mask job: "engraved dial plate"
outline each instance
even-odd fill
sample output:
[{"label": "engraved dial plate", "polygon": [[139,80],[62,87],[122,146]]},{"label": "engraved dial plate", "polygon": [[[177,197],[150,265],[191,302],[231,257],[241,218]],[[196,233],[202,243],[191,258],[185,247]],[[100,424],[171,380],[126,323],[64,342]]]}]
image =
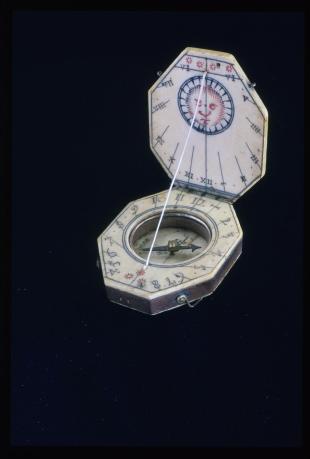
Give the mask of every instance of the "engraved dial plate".
[{"label": "engraved dial plate", "polygon": [[[166,310],[178,306],[176,301],[177,293],[184,288],[190,291],[192,287],[202,283],[208,284],[224,266],[231,253],[242,240],[242,231],[231,204],[214,199],[189,190],[173,189],[167,209],[148,268],[144,270],[145,260],[159,216],[165,201],[167,191],[143,198],[129,204],[124,209],[98,239],[98,244],[105,285],[118,291],[111,300],[124,305],[139,309],[138,297],[149,301],[161,297]],[[168,301],[164,299],[164,294],[174,294]],[[206,286],[205,295],[211,293]],[[200,289],[199,298],[204,293]]]},{"label": "engraved dial plate", "polygon": [[176,180],[178,184],[219,196],[233,202],[258,181],[265,173],[267,134],[267,110],[234,57],[230,54],[187,47],[149,90],[149,110],[150,142],[152,150],[170,177],[174,175],[194,114],[202,81],[203,74],[207,71],[202,94],[189,142]]},{"label": "engraved dial plate", "polygon": [[156,314],[205,297],[213,292],[222,281],[241,254],[242,246],[242,231],[232,204],[265,174],[266,158],[268,113],[259,96],[232,54],[193,48],[186,48],[160,77],[148,92],[150,141],[151,149],[172,180],[168,195],[168,190],[130,202],[98,238],[98,244],[102,271],[108,297],[111,301],[148,314]]}]

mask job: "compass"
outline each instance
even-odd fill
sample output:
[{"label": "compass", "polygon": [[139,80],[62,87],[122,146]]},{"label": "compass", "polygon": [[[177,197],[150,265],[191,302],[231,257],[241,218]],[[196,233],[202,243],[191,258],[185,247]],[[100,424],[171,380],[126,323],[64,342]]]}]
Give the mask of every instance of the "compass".
[{"label": "compass", "polygon": [[265,174],[268,113],[256,91],[234,57],[227,53],[187,47],[158,79],[148,92],[150,145],[152,151],[171,180],[169,189],[130,202],[101,234],[98,238],[100,261],[107,295],[112,302],[152,315],[187,304],[192,306],[215,290],[235,263],[242,251],[242,230],[232,204],[258,181]]},{"label": "compass", "polygon": [[[156,245],[152,250],[151,263],[158,265],[180,265],[187,262],[200,255],[208,245],[210,238],[210,232],[207,226],[200,221],[185,213],[167,212],[156,239]],[[136,233],[142,231],[139,238],[135,233],[132,237],[132,246],[136,254],[146,260],[146,256],[151,249],[150,245],[155,235],[155,229],[159,218],[155,215],[142,224],[142,228],[137,228]]]}]

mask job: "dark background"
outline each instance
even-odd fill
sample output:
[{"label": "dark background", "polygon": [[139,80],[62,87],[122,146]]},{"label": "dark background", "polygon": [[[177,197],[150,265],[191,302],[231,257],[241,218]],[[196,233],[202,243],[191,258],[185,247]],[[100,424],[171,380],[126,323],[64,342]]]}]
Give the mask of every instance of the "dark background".
[{"label": "dark background", "polygon": [[[12,444],[17,445],[124,445],[297,446],[301,444],[302,366],[302,254],[304,82],[303,77],[303,15],[295,13],[116,12],[17,12],[13,19],[12,88],[12,212],[13,274],[11,386],[11,410]],[[168,188],[169,180],[148,147],[147,91],[157,78],[156,71],[165,69],[187,45],[225,51],[234,54],[257,89],[270,114],[267,172],[266,177],[238,201],[235,208],[244,232],[243,254],[216,292],[194,309],[183,307],[152,318],[111,303],[106,298],[101,272],[97,268],[97,237],[128,202]]]}]

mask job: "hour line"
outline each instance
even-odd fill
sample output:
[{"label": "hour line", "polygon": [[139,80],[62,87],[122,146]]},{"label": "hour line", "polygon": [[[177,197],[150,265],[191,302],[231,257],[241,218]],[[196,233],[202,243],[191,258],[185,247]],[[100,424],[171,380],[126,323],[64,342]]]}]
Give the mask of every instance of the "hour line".
[{"label": "hour line", "polygon": [[189,182],[191,177],[192,165],[194,152],[195,146],[193,146],[192,152],[190,165],[190,169],[188,179],[188,184]]},{"label": "hour line", "polygon": [[261,171],[261,165],[259,164],[259,160],[257,156],[253,153],[249,146],[247,142],[245,142],[246,145],[251,154],[251,159],[259,168]]},{"label": "hour line", "polygon": [[178,142],[175,148],[173,155],[169,157],[170,165],[169,164],[168,170],[170,170],[171,166],[175,160],[175,156],[178,148],[179,146],[179,142]]},{"label": "hour line", "polygon": [[169,100],[167,100],[163,102],[159,102],[158,104],[153,107],[152,114],[153,114],[159,110],[162,110],[167,107],[165,106],[168,104]]},{"label": "hour line", "polygon": [[237,156],[235,156],[235,157],[237,164],[239,170],[241,175],[240,176],[241,180],[244,184],[244,187],[246,187],[246,182],[247,180],[241,169]]},{"label": "hour line", "polygon": [[218,151],[218,157],[220,170],[222,179],[221,185],[223,186],[223,190],[225,191],[225,187],[226,181],[225,183],[224,178],[222,168],[220,156],[220,154]]},{"label": "hour line", "polygon": [[[208,157],[207,154],[207,132],[205,132],[204,137],[205,156],[205,166],[206,188],[208,183],[207,178],[208,169],[207,162]],[[208,106],[207,103],[207,96],[208,92],[206,87],[205,96],[205,101],[206,107]],[[208,61],[206,57],[206,70],[208,67]]]},{"label": "hour line", "polygon": [[159,143],[161,145],[163,145],[164,142],[163,137],[167,130],[168,130],[169,126],[169,124],[165,129],[161,135],[157,136],[156,140],[156,144],[155,142],[154,147]]}]

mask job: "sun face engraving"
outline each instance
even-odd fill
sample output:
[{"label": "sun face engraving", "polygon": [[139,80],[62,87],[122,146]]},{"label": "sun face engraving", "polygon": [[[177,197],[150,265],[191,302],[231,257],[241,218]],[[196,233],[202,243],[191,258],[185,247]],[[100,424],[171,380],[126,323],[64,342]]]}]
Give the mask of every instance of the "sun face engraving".
[{"label": "sun face engraving", "polygon": [[[202,93],[193,127],[197,131],[205,134],[212,135],[221,133],[227,129],[232,123],[234,115],[234,106],[232,98],[227,89],[219,82],[208,76],[205,80]],[[187,123],[191,125],[198,101],[201,86],[202,76],[195,76],[186,80],[181,86],[178,93],[178,104],[180,112]]]}]

